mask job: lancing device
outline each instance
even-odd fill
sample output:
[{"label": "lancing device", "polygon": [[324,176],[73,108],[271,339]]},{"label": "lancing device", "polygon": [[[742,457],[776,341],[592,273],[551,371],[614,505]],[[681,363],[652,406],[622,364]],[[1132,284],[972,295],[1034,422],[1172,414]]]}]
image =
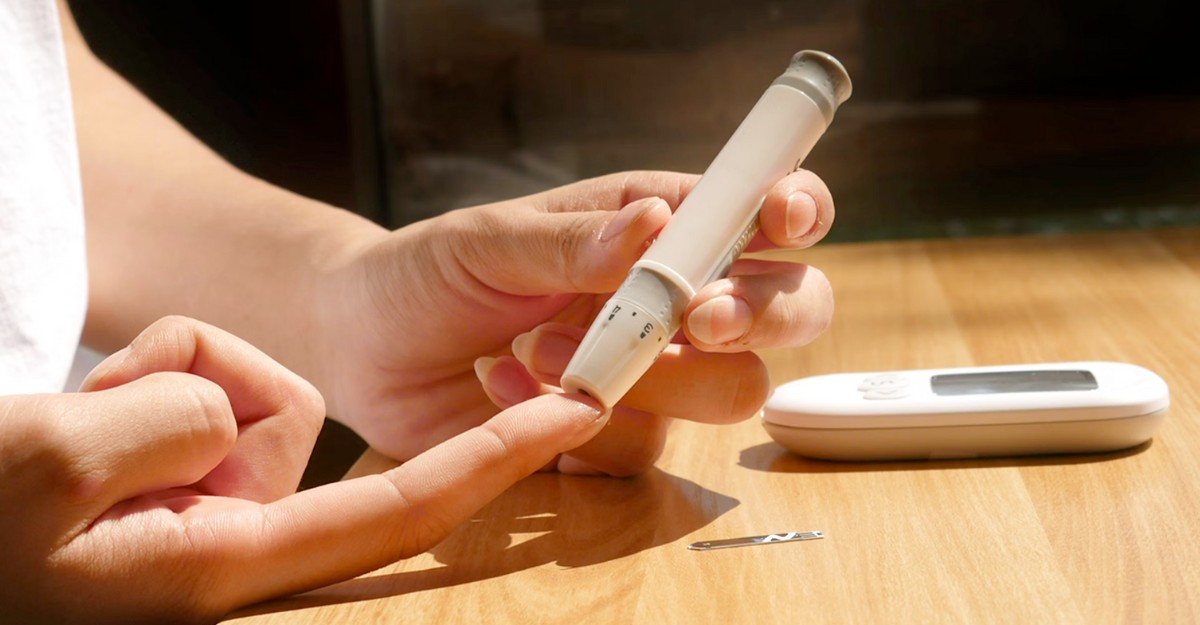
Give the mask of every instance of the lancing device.
[{"label": "lancing device", "polygon": [[682,315],[688,303],[704,285],[724,277],[758,229],[758,211],[771,186],[798,168],[827,128],[837,108],[851,95],[851,81],[842,64],[826,53],[808,50],[796,53],[786,71],[770,85],[660,233],[594,321],[561,378],[561,387],[568,392],[584,392],[611,409],[657,359],[681,326]]}]

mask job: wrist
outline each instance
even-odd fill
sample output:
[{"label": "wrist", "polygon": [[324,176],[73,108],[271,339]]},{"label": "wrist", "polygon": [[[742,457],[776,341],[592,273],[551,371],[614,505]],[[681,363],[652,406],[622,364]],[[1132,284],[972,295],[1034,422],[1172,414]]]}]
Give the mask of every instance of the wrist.
[{"label": "wrist", "polygon": [[353,325],[356,312],[363,306],[360,273],[365,255],[389,234],[387,230],[353,213],[320,204],[315,214],[309,216],[310,223],[306,235],[296,248],[300,252],[291,266],[295,272],[290,300],[282,303],[291,319],[268,325],[262,332],[272,335],[269,344],[283,364],[316,386],[326,399],[330,414],[338,414],[336,373],[341,353],[345,349],[344,329]]}]

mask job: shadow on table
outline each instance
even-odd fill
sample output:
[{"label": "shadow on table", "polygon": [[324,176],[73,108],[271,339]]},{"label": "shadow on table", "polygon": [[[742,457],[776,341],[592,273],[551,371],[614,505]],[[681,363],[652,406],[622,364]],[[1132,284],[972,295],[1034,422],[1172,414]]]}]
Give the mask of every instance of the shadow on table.
[{"label": "shadow on table", "polygon": [[942,459],[862,462],[821,460],[804,457],[790,452],[774,442],[763,443],[743,450],[740,454],[738,465],[753,470],[776,473],[800,473],[805,474],[828,473],[932,470],[1040,466],[1090,464],[1117,460],[1142,453],[1153,445],[1153,439],[1137,446],[1113,452],[1097,454],[1043,455],[965,459]]},{"label": "shadow on table", "polygon": [[740,501],[656,469],[630,479],[593,478],[539,473],[516,484],[431,550],[440,567],[358,578],[299,595],[268,602],[237,611],[231,618],[376,599],[490,579],[551,563],[567,568],[584,567],[618,559],[672,542],[703,527],[738,505]]}]

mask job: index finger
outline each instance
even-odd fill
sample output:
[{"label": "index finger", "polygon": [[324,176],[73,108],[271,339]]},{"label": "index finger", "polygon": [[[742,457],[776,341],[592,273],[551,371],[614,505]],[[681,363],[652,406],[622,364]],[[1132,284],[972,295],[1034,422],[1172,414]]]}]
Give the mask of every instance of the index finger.
[{"label": "index finger", "polygon": [[674,211],[699,180],[699,175],[664,171],[632,171],[607,175],[581,181],[534,195],[536,209],[547,212],[615,211],[637,200],[655,197],[663,199]]},{"label": "index finger", "polygon": [[759,215],[760,233],[747,249],[754,251],[776,247],[793,249],[810,247],[822,239],[829,231],[835,217],[834,204],[831,192],[822,180],[810,171],[801,169],[793,172],[775,184],[764,199]]},{"label": "index finger", "polygon": [[307,490],[264,506],[232,527],[227,518],[219,521],[223,535],[221,549],[230,570],[222,570],[218,581],[235,607],[344,580],[427,550],[515,482],[530,475],[562,453],[591,438],[603,426],[605,415],[597,404],[584,396],[546,395],[507,409],[481,426],[472,429],[387,472]]}]

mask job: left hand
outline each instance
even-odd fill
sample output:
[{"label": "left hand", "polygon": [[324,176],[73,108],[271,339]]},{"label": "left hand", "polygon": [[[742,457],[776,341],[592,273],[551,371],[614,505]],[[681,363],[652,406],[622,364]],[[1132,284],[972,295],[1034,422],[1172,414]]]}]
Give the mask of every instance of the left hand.
[{"label": "left hand", "polygon": [[[349,255],[350,260],[323,282],[317,352],[326,356],[314,376],[334,415],[361,434],[376,449],[402,461],[486,420],[502,408],[544,393],[544,385],[554,385],[588,325],[699,177],[684,174],[637,172],[588,180],[524,198],[453,212],[372,239]],[[671,346],[614,411],[602,434],[557,462],[559,470],[623,475],[647,469],[661,453],[669,415],[722,424],[746,419],[758,411],[771,389],[766,369],[751,349],[803,345],[824,330],[832,316],[832,292],[823,273],[801,264],[743,259],[734,264],[729,277],[704,287],[685,312],[685,343]],[[803,169],[784,178],[767,194],[760,216],[761,231],[749,249],[808,247],[823,238],[833,220],[832,196],[819,178]]]},{"label": "left hand", "polygon": [[325,415],[322,398],[310,384],[247,343],[215,327],[184,317],[168,317],[151,324],[132,344],[104,361],[86,378],[79,393],[0,396],[0,555],[0,623],[210,623],[234,608],[348,579],[429,549],[510,485],[595,435],[606,419],[601,407],[584,396],[547,395],[509,409],[400,466],[378,474],[294,492]]}]

